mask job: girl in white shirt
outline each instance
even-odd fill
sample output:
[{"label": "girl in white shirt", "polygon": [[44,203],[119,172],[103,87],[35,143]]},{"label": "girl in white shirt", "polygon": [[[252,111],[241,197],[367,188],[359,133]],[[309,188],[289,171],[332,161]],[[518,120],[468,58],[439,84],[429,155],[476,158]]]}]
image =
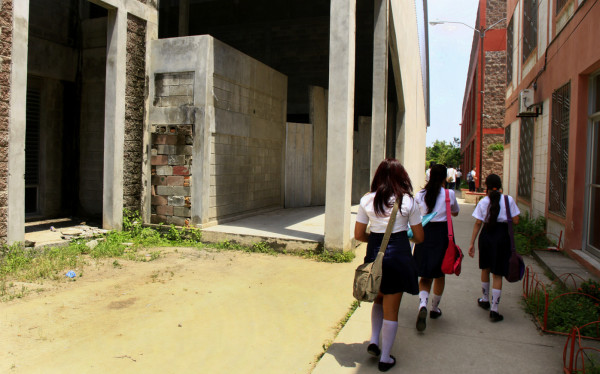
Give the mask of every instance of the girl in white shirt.
[{"label": "girl in white shirt", "polygon": [[[498,311],[502,287],[502,277],[506,275],[508,270],[508,263],[511,253],[511,246],[507,222],[506,209],[510,209],[513,224],[518,224],[520,211],[513,198],[508,195],[509,206],[506,207],[503,195],[501,194],[502,186],[500,176],[491,173],[486,179],[487,196],[482,199],[476,207],[473,216],[477,219],[473,229],[472,237],[469,249],[469,256],[474,257],[475,253],[474,242],[483,224],[478,243],[479,251],[479,267],[481,271],[481,277],[483,297],[478,299],[478,305],[485,310],[490,309],[490,321],[495,322],[502,321],[503,317]],[[493,279],[491,305],[489,300],[490,273]]]},{"label": "girl in white shirt", "polygon": [[453,189],[445,190],[447,171],[444,165],[435,165],[431,170],[431,177],[425,188],[417,193],[416,198],[420,208],[422,217],[433,212],[437,213],[424,228],[425,236],[424,242],[415,246],[414,257],[417,263],[420,278],[419,283],[419,295],[420,303],[416,327],[418,331],[424,331],[426,327],[427,305],[433,283],[432,307],[430,313],[430,318],[435,319],[442,315],[439,305],[445,285],[445,274],[440,270],[448,244],[448,232],[445,195],[445,191],[448,191],[450,202],[450,212],[452,216],[458,216],[459,208]]},{"label": "girl in white shirt", "polygon": [[[398,311],[403,293],[418,294],[418,286],[417,267],[412,255],[407,233],[409,225],[413,232],[413,242],[421,242],[424,236],[419,210],[412,196],[412,187],[410,179],[406,171],[399,161],[394,159],[386,159],[379,165],[372,182],[370,192],[361,198],[354,233],[356,240],[367,242],[367,251],[364,262],[373,262],[380,248],[393,206],[397,198],[401,200],[388,245],[385,251],[382,266],[382,279],[379,293],[373,304],[371,316],[372,329],[370,343],[366,351],[375,356],[379,356],[379,371],[386,371],[395,365],[396,360],[390,353],[398,327]],[[369,234],[366,226],[371,223]],[[381,349],[378,343],[381,333]]]}]

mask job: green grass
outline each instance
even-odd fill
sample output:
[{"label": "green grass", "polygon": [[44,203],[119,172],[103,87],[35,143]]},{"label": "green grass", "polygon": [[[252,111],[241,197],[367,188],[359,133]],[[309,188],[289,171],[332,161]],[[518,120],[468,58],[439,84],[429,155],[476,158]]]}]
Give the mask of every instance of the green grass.
[{"label": "green grass", "polygon": [[542,216],[534,219],[530,217],[528,213],[526,213],[519,218],[519,224],[514,226],[514,233],[515,245],[518,253],[528,255],[535,249],[544,249],[556,244],[546,236],[546,219]]}]

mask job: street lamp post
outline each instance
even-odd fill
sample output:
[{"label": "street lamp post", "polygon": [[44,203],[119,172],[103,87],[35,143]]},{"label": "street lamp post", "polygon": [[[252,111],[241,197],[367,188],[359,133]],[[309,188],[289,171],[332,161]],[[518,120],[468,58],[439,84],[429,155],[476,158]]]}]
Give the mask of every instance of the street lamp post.
[{"label": "street lamp post", "polygon": [[479,141],[479,168],[478,172],[479,176],[477,180],[478,186],[479,188],[481,185],[482,170],[483,138],[483,123],[484,115],[483,111],[484,99],[484,91],[485,93],[484,84],[484,41],[485,33],[501,22],[506,21],[508,18],[503,18],[486,28],[477,29],[465,23],[457,21],[432,21],[428,23],[433,26],[443,24],[461,24],[473,30],[479,34],[480,38],[480,110]]}]

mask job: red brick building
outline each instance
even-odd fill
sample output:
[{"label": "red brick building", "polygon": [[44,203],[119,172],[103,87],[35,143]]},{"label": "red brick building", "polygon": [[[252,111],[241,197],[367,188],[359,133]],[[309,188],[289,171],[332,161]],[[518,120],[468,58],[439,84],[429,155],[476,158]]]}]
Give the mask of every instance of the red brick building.
[{"label": "red brick building", "polygon": [[474,167],[477,175],[476,188],[483,187],[483,181],[488,174],[495,173],[502,176],[503,172],[503,154],[502,150],[503,140],[504,102],[506,67],[506,1],[498,0],[480,0],[477,16],[469,66],[463,103],[461,129],[461,143],[463,159],[461,167],[464,173]]},{"label": "red brick building", "polygon": [[509,0],[507,5],[508,23],[508,47],[505,130],[506,137],[504,170],[505,174],[505,190],[516,198],[521,210],[535,217],[544,216],[547,221],[547,230],[555,240],[562,236],[562,247],[582,257],[600,256],[600,92],[600,8],[597,1],[561,0],[548,3],[531,0]]}]

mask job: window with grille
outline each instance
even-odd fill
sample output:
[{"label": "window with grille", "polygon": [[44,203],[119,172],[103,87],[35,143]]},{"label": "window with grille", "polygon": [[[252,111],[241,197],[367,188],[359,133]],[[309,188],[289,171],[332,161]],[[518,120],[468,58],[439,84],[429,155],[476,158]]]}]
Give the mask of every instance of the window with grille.
[{"label": "window with grille", "polygon": [[514,17],[511,19],[507,28],[507,59],[506,63],[507,79],[507,86],[512,82],[513,64],[513,34],[514,30],[513,25],[513,21]]},{"label": "window with grille", "polygon": [[557,0],[556,5],[556,14],[559,14],[560,12],[569,1],[570,0]]},{"label": "window with grille", "polygon": [[510,144],[511,130],[511,125],[509,124],[505,129],[505,135],[504,144]]},{"label": "window with grille", "polygon": [[569,130],[570,92],[570,82],[555,91],[552,95],[552,113],[551,136],[550,158],[549,211],[562,216],[566,215],[567,180],[568,172],[568,152]]},{"label": "window with grille", "polygon": [[527,60],[527,59],[537,46],[537,0],[525,0],[524,4],[523,27],[523,61]]},{"label": "window with grille", "polygon": [[40,136],[40,107],[41,97],[40,92],[32,89],[27,89],[26,118],[25,158],[25,213],[35,213],[37,210],[37,198],[39,179],[39,158]]},{"label": "window with grille", "polygon": [[534,122],[534,118],[531,117],[521,118],[520,146],[519,150],[518,186],[518,196],[529,200],[531,199],[533,164],[533,142]]}]

